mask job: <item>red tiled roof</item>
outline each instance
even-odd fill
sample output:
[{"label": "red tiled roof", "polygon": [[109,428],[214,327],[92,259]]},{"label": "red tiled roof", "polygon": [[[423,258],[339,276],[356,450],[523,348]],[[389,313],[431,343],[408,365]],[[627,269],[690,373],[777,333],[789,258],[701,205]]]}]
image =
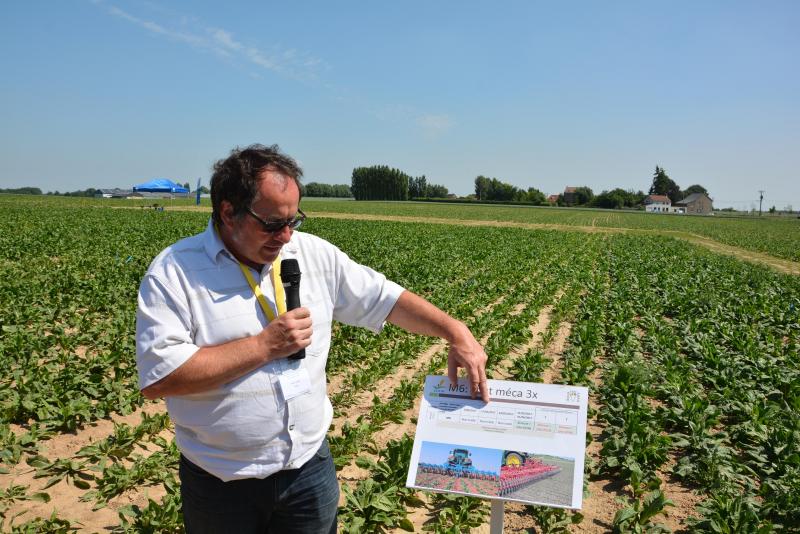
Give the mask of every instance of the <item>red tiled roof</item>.
[{"label": "red tiled roof", "polygon": [[648,195],[644,200],[645,203],[664,203],[671,204],[671,200],[667,196],[661,195]]}]

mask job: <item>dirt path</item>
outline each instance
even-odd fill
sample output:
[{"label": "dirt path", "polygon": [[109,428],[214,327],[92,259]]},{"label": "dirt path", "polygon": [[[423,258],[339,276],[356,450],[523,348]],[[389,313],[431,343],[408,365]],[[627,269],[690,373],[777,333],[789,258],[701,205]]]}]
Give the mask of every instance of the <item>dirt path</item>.
[{"label": "dirt path", "polygon": [[542,376],[542,383],[550,384],[555,383],[555,379],[561,376],[561,371],[563,368],[563,361],[562,356],[573,325],[567,321],[560,323],[557,331],[553,339],[545,349],[545,357],[551,360],[551,364],[549,368],[545,370]]}]

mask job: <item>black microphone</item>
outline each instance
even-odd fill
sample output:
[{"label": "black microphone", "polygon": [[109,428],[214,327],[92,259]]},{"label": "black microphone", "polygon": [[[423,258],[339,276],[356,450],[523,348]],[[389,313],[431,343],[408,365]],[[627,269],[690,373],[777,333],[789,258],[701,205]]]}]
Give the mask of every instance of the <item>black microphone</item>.
[{"label": "black microphone", "polygon": [[[300,305],[299,289],[301,274],[297,259],[285,259],[281,261],[281,280],[285,291],[287,312],[302,306]],[[305,358],[305,349],[303,348],[288,357],[290,359],[301,359]]]}]

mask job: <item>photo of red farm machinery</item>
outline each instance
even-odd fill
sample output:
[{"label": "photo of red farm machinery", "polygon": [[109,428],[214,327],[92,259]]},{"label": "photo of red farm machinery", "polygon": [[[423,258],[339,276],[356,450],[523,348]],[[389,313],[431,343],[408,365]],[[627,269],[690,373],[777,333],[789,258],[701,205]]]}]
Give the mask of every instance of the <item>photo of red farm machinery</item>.
[{"label": "photo of red farm machinery", "polygon": [[500,485],[498,493],[499,496],[504,496],[523,488],[535,482],[555,475],[560,472],[561,468],[557,466],[547,464],[528,453],[513,451],[505,451],[503,454],[503,459],[500,471]]}]

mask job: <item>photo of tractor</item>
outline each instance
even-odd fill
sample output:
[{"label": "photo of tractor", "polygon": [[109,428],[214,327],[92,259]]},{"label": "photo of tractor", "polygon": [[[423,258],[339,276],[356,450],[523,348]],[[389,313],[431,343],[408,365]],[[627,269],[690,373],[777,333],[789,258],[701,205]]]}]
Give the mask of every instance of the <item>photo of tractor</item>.
[{"label": "photo of tractor", "polygon": [[423,448],[421,457],[417,467],[416,484],[422,487],[441,490],[490,496],[496,496],[500,480],[500,463],[502,451],[477,447],[467,447],[427,442],[423,442]]},{"label": "photo of tractor", "polygon": [[420,462],[418,468],[418,472],[450,476],[455,477],[482,480],[500,481],[499,475],[494,472],[476,469],[472,461],[470,450],[465,448],[455,448],[450,450],[446,462],[441,464],[433,464]]},{"label": "photo of tractor", "polygon": [[456,473],[460,472],[469,471],[473,469],[472,465],[471,454],[468,449],[462,448],[457,448],[452,450],[447,460],[448,468],[452,473]]}]

